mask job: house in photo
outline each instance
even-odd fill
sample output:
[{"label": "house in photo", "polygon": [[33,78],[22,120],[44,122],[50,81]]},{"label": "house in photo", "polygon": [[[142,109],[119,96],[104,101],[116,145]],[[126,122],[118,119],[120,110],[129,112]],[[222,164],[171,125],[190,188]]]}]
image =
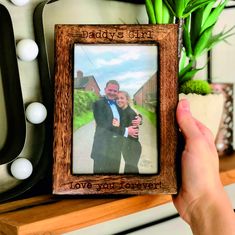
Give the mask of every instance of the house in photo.
[{"label": "house in photo", "polygon": [[135,104],[146,108],[150,111],[155,111],[157,99],[157,73],[154,73],[144,84],[143,86],[139,88],[139,90],[135,93],[133,97],[134,101]]},{"label": "house in photo", "polygon": [[93,75],[88,76],[84,76],[82,71],[78,70],[77,72],[77,76],[75,77],[74,78],[74,89],[80,89],[86,91],[93,91],[99,98],[100,96],[100,89],[96,81],[96,80]]}]

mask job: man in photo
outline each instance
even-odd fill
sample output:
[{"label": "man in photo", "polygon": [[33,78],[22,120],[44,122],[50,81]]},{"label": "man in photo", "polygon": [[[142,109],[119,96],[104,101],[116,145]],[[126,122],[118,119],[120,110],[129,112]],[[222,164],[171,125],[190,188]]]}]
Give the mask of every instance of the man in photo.
[{"label": "man in photo", "polygon": [[[131,136],[137,139],[138,135],[138,128],[134,126],[125,127],[120,121],[122,118],[122,110],[117,106],[116,101],[119,90],[119,83],[115,80],[111,80],[107,82],[105,89],[105,96],[100,99],[94,103],[93,108],[93,112],[96,123],[96,127],[93,144],[92,148],[91,157],[94,161],[94,173],[111,173],[118,174],[119,172],[121,158],[122,140],[122,136]],[[121,124],[117,126],[113,126],[113,121],[114,119]],[[139,122],[141,120],[136,120]]]}]

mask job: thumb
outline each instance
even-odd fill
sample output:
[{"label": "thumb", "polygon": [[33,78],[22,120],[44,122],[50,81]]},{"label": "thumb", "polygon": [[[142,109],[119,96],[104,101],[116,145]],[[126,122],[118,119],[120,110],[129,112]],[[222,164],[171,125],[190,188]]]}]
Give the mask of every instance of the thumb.
[{"label": "thumb", "polygon": [[193,138],[201,135],[201,133],[196,123],[194,118],[193,118],[191,113],[190,110],[189,102],[185,99],[181,99],[183,100],[180,100],[177,107],[176,116],[178,124],[183,133],[186,138]]}]

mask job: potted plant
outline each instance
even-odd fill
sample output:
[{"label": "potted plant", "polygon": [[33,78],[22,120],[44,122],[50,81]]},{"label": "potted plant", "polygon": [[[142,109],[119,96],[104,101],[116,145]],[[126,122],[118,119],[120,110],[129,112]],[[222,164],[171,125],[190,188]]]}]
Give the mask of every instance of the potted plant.
[{"label": "potted plant", "polygon": [[[226,31],[225,30],[214,36],[213,31],[214,27],[226,5],[229,0],[221,0],[219,3],[215,0],[145,0],[145,4],[150,24],[163,24],[178,23],[179,27],[178,47],[179,51],[178,55],[179,59],[179,86],[180,98],[187,97],[191,105],[192,114],[210,128],[215,136],[218,131],[223,110],[223,94],[218,94],[212,95],[212,89],[210,85],[207,81],[195,78],[196,73],[205,67],[198,68],[197,63],[200,57],[205,53],[212,49],[216,44],[234,34],[231,32],[234,27]],[[218,120],[214,119],[219,116]]]}]

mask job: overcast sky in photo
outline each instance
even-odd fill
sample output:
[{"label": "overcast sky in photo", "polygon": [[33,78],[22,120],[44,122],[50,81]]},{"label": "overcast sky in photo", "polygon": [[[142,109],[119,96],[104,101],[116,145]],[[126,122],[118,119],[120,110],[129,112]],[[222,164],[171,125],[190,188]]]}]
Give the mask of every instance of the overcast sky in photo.
[{"label": "overcast sky in photo", "polygon": [[142,45],[138,44],[132,45],[88,45],[76,44],[74,48],[74,76],[77,77],[76,73],[78,70],[82,71],[84,76],[94,76],[101,90],[101,95],[103,95],[106,82],[109,80],[117,80],[120,85],[120,90],[125,90],[130,94],[131,98],[135,92],[157,71],[157,47],[153,45]]}]

